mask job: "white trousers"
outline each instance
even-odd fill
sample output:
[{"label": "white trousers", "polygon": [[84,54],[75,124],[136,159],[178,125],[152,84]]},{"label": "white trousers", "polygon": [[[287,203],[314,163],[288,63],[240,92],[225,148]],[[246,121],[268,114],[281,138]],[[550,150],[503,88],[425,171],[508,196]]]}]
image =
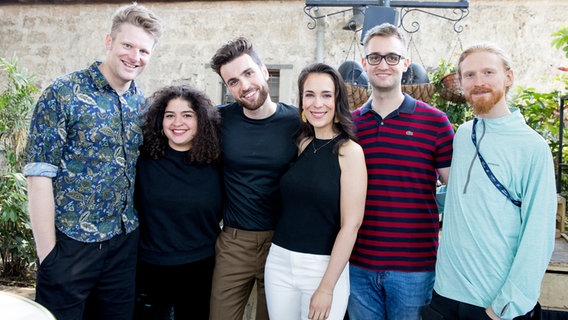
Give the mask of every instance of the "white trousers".
[{"label": "white trousers", "polygon": [[[311,297],[319,285],[330,259],[330,255],[319,255],[294,252],[272,244],[268,256],[265,267],[265,290],[270,320],[307,320]],[[347,264],[335,286],[329,320],[343,320],[347,307],[349,295],[349,265]]]}]

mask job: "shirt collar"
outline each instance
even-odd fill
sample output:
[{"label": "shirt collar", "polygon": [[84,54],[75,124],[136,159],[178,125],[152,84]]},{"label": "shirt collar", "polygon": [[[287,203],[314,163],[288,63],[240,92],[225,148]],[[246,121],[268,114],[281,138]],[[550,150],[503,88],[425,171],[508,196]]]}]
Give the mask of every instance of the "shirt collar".
[{"label": "shirt collar", "polygon": [[[410,96],[406,93],[403,93],[404,97],[404,99],[402,103],[398,109],[397,109],[399,113],[404,113],[411,114],[415,112],[416,104],[416,100]],[[365,103],[361,109],[361,115],[363,115],[370,111],[372,111],[372,98]]]},{"label": "shirt collar", "polygon": [[[100,90],[113,90],[109,83],[100,70],[99,67],[102,62],[100,61],[95,61],[89,66],[88,71],[96,86]],[[132,80],[129,89],[124,93],[135,94],[136,92],[136,85],[134,80]]]}]

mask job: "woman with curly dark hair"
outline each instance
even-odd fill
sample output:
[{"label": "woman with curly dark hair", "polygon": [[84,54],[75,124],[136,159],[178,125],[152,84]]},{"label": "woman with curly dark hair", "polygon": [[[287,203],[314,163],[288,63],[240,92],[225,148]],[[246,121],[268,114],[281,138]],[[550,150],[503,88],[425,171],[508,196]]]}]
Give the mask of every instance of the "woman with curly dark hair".
[{"label": "woman with curly dark hair", "polygon": [[197,162],[195,163],[209,164],[219,159],[220,149],[217,130],[220,122],[220,118],[217,110],[205,93],[201,92],[196,89],[186,85],[164,87],[154,93],[150,100],[150,106],[147,112],[142,130],[144,140],[140,150],[147,153],[152,158],[156,160],[164,156],[168,145],[175,144],[175,140],[171,140],[164,130],[163,122],[166,115],[166,109],[170,101],[176,99],[186,101],[196,118],[204,120],[197,122],[196,130],[191,136],[193,139],[191,148],[187,150],[187,160]]},{"label": "woman with curly dark hair", "polygon": [[139,260],[137,280],[137,319],[169,319],[172,311],[175,319],[209,319],[209,301],[215,258],[214,246],[218,234],[222,203],[222,182],[218,162],[220,151],[218,132],[220,118],[216,108],[204,93],[187,85],[166,86],[154,93],[149,100],[149,106],[142,129],[144,139],[137,165],[137,175],[135,189],[135,202],[140,221],[140,231]]}]

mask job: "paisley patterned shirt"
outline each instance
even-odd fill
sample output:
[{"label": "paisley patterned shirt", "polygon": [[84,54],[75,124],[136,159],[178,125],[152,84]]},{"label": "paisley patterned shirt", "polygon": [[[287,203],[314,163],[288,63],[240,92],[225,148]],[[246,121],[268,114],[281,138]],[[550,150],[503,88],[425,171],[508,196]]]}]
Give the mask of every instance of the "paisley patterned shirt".
[{"label": "paisley patterned shirt", "polygon": [[71,73],[55,80],[42,94],[35,107],[26,148],[26,165],[23,170],[25,176],[43,176],[52,178],[55,201],[55,226],[72,239],[84,242],[97,242],[106,240],[125,231],[130,232],[138,228],[138,220],[133,207],[133,195],[135,175],[135,166],[142,137],[140,126],[142,120],[141,111],[144,101],[143,94],[133,81],[128,91],[121,96],[110,86],[99,70],[100,62],[94,62],[89,68]]}]

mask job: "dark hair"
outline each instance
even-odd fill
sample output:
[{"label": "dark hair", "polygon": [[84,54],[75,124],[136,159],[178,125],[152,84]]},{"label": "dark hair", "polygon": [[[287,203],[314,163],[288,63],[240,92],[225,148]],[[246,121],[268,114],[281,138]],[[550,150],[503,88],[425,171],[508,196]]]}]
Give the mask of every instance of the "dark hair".
[{"label": "dark hair", "polygon": [[[335,94],[335,116],[340,121],[333,123],[334,128],[339,134],[339,138],[334,147],[334,151],[337,152],[340,146],[349,139],[357,142],[357,138],[354,132],[354,127],[350,111],[346,86],[342,77],[337,70],[327,64],[321,63],[314,63],[304,68],[301,72],[298,79],[299,105],[299,112],[303,113],[303,96],[304,84],[308,76],[315,73],[327,74],[331,77],[334,84]],[[300,134],[298,135],[297,142],[298,145],[306,138],[315,136],[314,127],[308,122],[302,122],[300,126]]]},{"label": "dark hair", "polygon": [[258,66],[262,66],[262,62],[253,45],[251,41],[243,37],[239,37],[235,39],[228,42],[218,49],[210,61],[210,65],[213,70],[220,76],[221,76],[220,70],[222,66],[245,54],[248,54]]},{"label": "dark hair", "polygon": [[154,44],[156,44],[162,35],[162,22],[154,13],[144,6],[136,4],[124,6],[116,10],[112,18],[112,22],[110,30],[111,37],[115,40],[116,35],[123,24],[128,23],[141,28],[145,31],[153,36],[154,40]]},{"label": "dark hair", "polygon": [[220,123],[220,116],[217,109],[213,104],[206,94],[188,85],[177,85],[162,88],[155,92],[148,100],[149,105],[142,128],[143,138],[143,143],[140,150],[147,153],[152,159],[158,159],[164,156],[168,143],[168,138],[163,135],[163,123],[164,115],[168,102],[174,99],[180,98],[190,103],[191,107],[195,112],[197,116],[197,132],[192,142],[192,147],[187,153],[187,161],[204,164],[216,161],[220,155],[220,144],[218,136],[218,131]]}]

